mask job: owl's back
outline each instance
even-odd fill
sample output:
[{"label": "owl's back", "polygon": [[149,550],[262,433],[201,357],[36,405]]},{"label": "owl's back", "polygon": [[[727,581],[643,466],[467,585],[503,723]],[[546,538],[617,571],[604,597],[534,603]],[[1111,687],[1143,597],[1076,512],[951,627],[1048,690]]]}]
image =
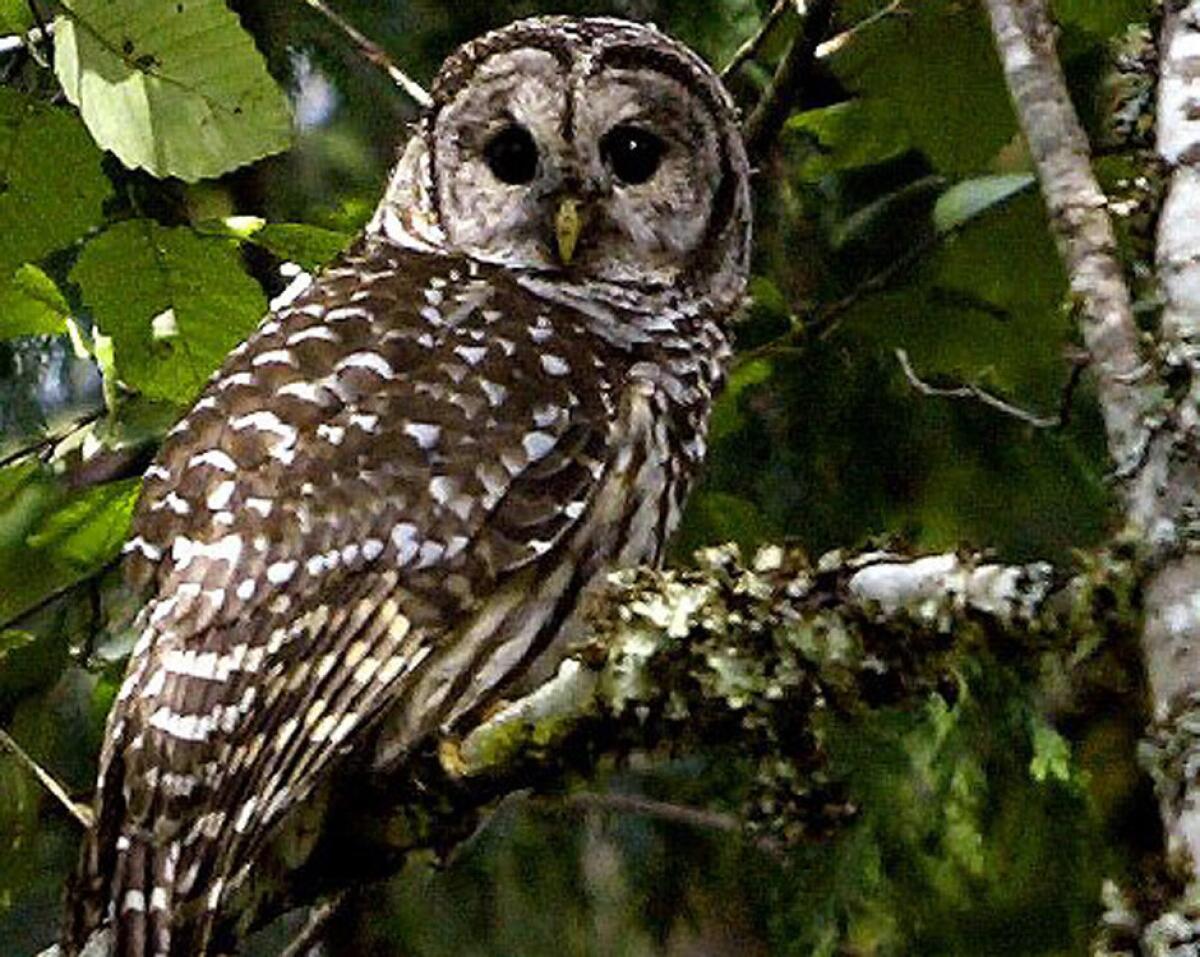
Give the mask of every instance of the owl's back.
[{"label": "owl's back", "polygon": [[[713,323],[685,315],[633,317],[614,304],[582,309],[499,267],[368,239],[347,254],[233,354],[167,441],[149,472],[128,551],[131,578],[152,596],[138,622],[139,642],[111,719],[102,759],[99,831],[85,850],[72,944],[83,941],[111,901],[121,920],[123,953],[203,953],[213,917],[274,826],[311,792],[340,753],[370,738],[377,763],[395,765],[421,736],[460,721],[532,667],[542,673],[555,657],[546,650],[578,629],[580,600],[612,566],[658,560],[702,451],[702,435],[723,341]],[[641,324],[658,332],[631,334]]]}]

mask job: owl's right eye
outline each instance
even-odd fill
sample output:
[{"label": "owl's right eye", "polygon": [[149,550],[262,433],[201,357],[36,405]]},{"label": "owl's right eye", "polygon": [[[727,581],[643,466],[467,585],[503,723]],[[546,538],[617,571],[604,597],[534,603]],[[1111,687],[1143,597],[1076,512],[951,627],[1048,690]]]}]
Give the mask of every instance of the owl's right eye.
[{"label": "owl's right eye", "polygon": [[537,172],[539,158],[537,145],[529,131],[521,125],[511,124],[495,134],[484,147],[483,156],[490,170],[501,182],[511,185],[521,185],[532,181]]}]

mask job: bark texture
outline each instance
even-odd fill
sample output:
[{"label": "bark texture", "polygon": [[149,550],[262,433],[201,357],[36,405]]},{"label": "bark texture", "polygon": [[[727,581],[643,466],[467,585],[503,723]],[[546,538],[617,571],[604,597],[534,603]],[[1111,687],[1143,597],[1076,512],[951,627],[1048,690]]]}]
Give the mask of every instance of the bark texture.
[{"label": "bark texture", "polygon": [[1142,383],[1144,366],[1128,287],[1124,280],[1105,197],[1091,169],[1089,143],[1074,110],[1054,47],[1054,32],[1044,0],[985,0],[1001,62],[1022,130],[1035,163],[1041,189],[1079,313],[1083,341],[1088,350],[1100,400],[1112,457],[1120,470],[1131,473],[1144,458],[1149,437],[1146,426],[1146,390]]},{"label": "bark texture", "polygon": [[[1079,313],[1080,331],[1091,358],[1116,476],[1122,486],[1126,536],[1137,551],[1144,585],[1142,645],[1153,717],[1149,766],[1156,779],[1170,867],[1186,886],[1200,886],[1200,640],[1200,327],[1200,1],[1166,3],[1159,42],[1160,70],[1156,126],[1158,156],[1170,173],[1159,225],[1155,263],[1163,305],[1160,327],[1144,357],[1102,192],[1092,174],[1088,144],[1067,94],[1045,0],[985,0],[1008,85],[1033,157]],[[1140,929],[1140,948],[1147,953],[1200,954],[1200,926],[1192,892],[1185,892],[1177,906]]]}]

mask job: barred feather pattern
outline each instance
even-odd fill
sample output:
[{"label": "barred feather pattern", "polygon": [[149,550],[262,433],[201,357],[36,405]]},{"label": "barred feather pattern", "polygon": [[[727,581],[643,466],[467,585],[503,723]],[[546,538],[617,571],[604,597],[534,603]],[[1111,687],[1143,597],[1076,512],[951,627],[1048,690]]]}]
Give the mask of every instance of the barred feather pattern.
[{"label": "barred feather pattern", "polygon": [[[659,561],[704,451],[708,413],[730,351],[721,324],[742,304],[750,250],[749,169],[731,101],[713,72],[692,52],[647,26],[614,20],[550,17],[519,22],[466,45],[448,60],[433,88],[434,107],[411,139],[364,238],[275,310],[221,367],[150,466],[126,551],[130,581],[150,596],[135,624],[136,641],[102,747],[93,827],[70,892],[63,944],[70,957],[105,923],[115,928],[117,957],[195,957],[237,951],[230,915],[266,841],[352,755],[355,766],[393,773],[430,734],[463,729],[491,702],[541,679],[580,628],[587,597],[613,567]],[[617,189],[603,160],[604,136],[636,120],[662,134],[664,170],[641,186]],[[502,183],[479,158],[483,134],[519,121],[539,139],[537,168],[528,184]],[[587,205],[591,221],[568,270],[552,250],[557,204],[568,195]]]},{"label": "barred feather pattern", "polygon": [[293,303],[267,319],[222,368],[151,466],[127,551],[131,579],[153,589],[100,760],[100,827],[85,856],[78,941],[111,909],[121,955],[207,953],[212,917],[265,836],[365,729],[386,720],[378,761],[393,763],[421,736],[463,718],[575,626],[580,597],[613,565],[657,560],[704,450],[705,422],[727,349],[717,323],[679,308],[644,317],[612,305],[582,311],[497,267],[450,256],[416,254],[376,238],[363,241]]}]

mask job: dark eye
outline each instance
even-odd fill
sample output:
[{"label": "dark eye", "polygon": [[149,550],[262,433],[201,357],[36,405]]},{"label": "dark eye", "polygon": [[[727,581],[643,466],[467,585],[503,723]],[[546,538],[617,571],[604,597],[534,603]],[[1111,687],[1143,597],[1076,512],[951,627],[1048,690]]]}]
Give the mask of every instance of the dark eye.
[{"label": "dark eye", "polygon": [[490,170],[502,182],[512,185],[529,183],[536,175],[539,157],[537,145],[529,131],[523,126],[512,124],[499,131],[484,146],[484,158]]},{"label": "dark eye", "polygon": [[618,125],[605,134],[600,144],[602,158],[620,180],[632,186],[647,182],[658,170],[666,145],[660,137],[648,131],[632,125]]}]

